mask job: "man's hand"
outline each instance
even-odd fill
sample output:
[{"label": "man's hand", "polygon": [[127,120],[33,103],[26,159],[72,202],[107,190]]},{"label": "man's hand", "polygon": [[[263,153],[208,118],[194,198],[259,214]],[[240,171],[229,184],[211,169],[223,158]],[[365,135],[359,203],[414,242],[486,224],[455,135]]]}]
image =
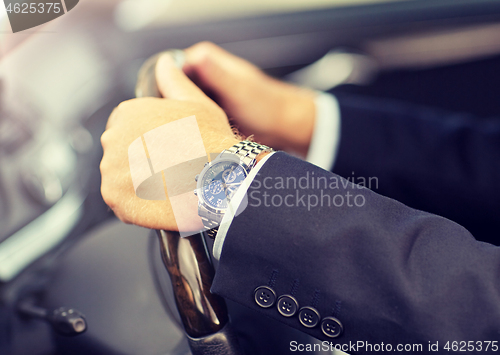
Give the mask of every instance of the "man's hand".
[{"label": "man's hand", "polygon": [[100,167],[102,176],[101,192],[104,200],[122,221],[154,229],[178,230],[169,200],[163,201],[144,200],[136,196],[131,177],[128,154],[128,149],[131,143],[146,132],[170,122],[190,116],[195,114],[207,155],[229,148],[240,140],[234,135],[223,110],[209,98],[176,67],[169,55],[164,55],[158,62],[156,69],[158,86],[164,98],[145,98],[129,100],[120,104],[112,113],[108,121],[106,130],[101,138],[104,154]]},{"label": "man's hand", "polygon": [[312,91],[294,86],[277,80],[268,76],[252,64],[227,52],[214,44],[207,42],[201,42],[185,50],[186,60],[183,70],[206,92],[213,96],[241,132],[247,135],[254,134],[257,141],[275,148],[288,149],[306,155],[308,150],[314,128],[315,110],[314,98],[316,94]]}]

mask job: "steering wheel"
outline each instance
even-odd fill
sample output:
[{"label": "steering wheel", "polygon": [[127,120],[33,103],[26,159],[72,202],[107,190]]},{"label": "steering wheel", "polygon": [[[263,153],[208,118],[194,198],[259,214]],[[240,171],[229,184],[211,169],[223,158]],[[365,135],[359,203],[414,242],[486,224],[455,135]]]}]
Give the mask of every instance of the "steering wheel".
[{"label": "steering wheel", "polygon": [[[237,355],[242,354],[237,338],[230,325],[226,303],[222,297],[212,294],[210,290],[215,272],[211,260],[203,233],[181,238],[178,232],[159,230],[157,231],[163,263],[169,274],[176,304],[191,350],[193,354],[206,354]],[[184,53],[180,50],[170,50],[155,55],[146,60],[139,71],[135,92],[136,97],[161,97],[156,81],[155,72],[157,60],[162,54],[167,53],[171,54],[178,66],[182,67],[184,60]]]}]

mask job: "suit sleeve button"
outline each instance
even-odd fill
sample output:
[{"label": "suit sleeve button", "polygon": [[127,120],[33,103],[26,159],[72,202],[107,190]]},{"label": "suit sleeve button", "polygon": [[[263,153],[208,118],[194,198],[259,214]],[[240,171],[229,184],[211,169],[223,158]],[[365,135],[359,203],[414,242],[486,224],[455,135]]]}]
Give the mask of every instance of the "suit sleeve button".
[{"label": "suit sleeve button", "polygon": [[331,338],[335,338],[341,335],[343,331],[343,326],[341,322],[336,318],[332,317],[326,317],[322,320],[321,327],[322,333]]},{"label": "suit sleeve button", "polygon": [[276,295],[274,291],[270,287],[264,286],[260,286],[255,289],[254,293],[254,297],[255,301],[260,307],[264,308],[268,308],[273,306],[275,302],[276,298]]},{"label": "suit sleeve button", "polygon": [[302,307],[299,312],[299,320],[300,322],[304,327],[311,328],[315,327],[319,322],[321,317],[320,316],[318,311],[312,307]]},{"label": "suit sleeve button", "polygon": [[277,307],[280,314],[285,317],[291,317],[296,314],[296,313],[298,309],[298,303],[295,298],[289,295],[283,295],[278,298]]}]

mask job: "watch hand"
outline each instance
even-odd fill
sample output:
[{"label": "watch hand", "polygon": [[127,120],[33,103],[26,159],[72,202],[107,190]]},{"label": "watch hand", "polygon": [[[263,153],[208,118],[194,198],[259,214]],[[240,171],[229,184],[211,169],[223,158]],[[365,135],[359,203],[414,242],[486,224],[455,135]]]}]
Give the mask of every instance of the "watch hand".
[{"label": "watch hand", "polygon": [[227,169],[223,175],[223,180],[228,180],[236,167],[237,166],[233,166],[228,172]]}]

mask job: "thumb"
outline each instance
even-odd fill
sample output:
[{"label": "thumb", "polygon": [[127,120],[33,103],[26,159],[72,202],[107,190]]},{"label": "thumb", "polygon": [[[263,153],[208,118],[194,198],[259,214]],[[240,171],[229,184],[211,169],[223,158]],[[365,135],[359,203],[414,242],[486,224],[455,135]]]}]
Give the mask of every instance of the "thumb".
[{"label": "thumb", "polygon": [[155,68],[157,85],[160,92],[164,98],[179,100],[205,102],[212,102],[184,73],[182,69],[178,68],[170,54],[164,53],[158,60]]}]

